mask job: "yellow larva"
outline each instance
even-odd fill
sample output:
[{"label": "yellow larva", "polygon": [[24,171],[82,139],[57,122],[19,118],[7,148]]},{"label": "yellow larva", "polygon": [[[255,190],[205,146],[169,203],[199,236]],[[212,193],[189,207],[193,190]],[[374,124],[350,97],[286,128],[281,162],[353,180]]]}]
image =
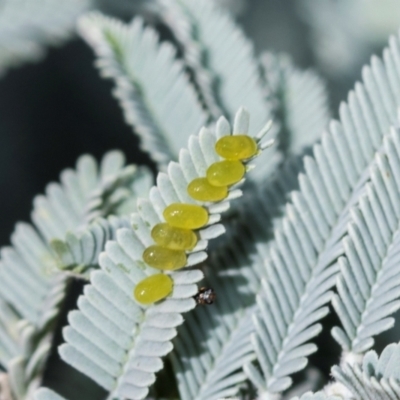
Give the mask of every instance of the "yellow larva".
[{"label": "yellow larva", "polygon": [[222,157],[229,160],[242,160],[247,159],[253,156],[257,153],[258,149],[257,145],[254,139],[246,135],[229,135],[221,138],[216,142],[215,147],[216,152]]},{"label": "yellow larva", "polygon": [[232,185],[240,181],[243,177],[245,173],[245,168],[241,161],[235,160],[224,160],[214,163],[208,168],[206,173],[207,179],[211,185],[220,187]]},{"label": "yellow larva", "polygon": [[143,253],[143,259],[146,263],[152,267],[162,270],[174,270],[182,268],[186,263],[187,258],[185,251],[181,250],[176,250],[170,249],[157,245],[154,245],[147,247]]},{"label": "yellow larva", "polygon": [[168,224],[174,227],[186,229],[198,229],[202,227],[207,224],[208,220],[208,213],[206,209],[202,207],[197,205],[177,203],[173,203],[166,207],[163,213],[164,218]]},{"label": "yellow larva", "polygon": [[137,301],[142,304],[148,305],[163,299],[167,296],[172,292],[173,283],[171,278],[167,275],[163,274],[156,274],[148,277],[144,279],[138,283],[134,290],[134,296]]},{"label": "yellow larva", "polygon": [[173,227],[166,223],[159,223],[152,228],[151,235],[154,241],[159,245],[170,249],[181,250],[189,250],[194,248],[197,242],[197,236],[192,230]]},{"label": "yellow larva", "polygon": [[228,191],[227,186],[214,186],[209,182],[207,178],[196,178],[189,184],[187,189],[188,193],[193,199],[206,202],[217,202],[222,200],[227,197]]}]

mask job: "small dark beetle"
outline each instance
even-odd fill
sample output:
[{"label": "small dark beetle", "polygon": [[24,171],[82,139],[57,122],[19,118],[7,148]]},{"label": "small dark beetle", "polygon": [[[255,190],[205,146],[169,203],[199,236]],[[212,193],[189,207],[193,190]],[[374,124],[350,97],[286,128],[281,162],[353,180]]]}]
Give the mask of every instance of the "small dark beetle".
[{"label": "small dark beetle", "polygon": [[213,304],[216,298],[216,294],[214,290],[211,288],[202,287],[199,291],[194,297],[195,300],[198,305],[208,305]]}]

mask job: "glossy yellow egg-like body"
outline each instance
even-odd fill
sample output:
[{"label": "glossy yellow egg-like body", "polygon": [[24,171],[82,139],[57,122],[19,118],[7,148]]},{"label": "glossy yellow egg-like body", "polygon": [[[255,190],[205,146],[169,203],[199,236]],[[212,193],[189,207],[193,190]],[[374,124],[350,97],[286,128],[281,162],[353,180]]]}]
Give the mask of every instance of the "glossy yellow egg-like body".
[{"label": "glossy yellow egg-like body", "polygon": [[163,213],[164,218],[169,225],[179,228],[188,229],[197,229],[207,224],[208,220],[208,214],[205,208],[197,205],[177,203],[173,203],[166,207]]},{"label": "glossy yellow egg-like body", "polygon": [[148,277],[144,279],[138,283],[134,290],[134,297],[139,303],[147,305],[158,301],[163,299],[167,296],[172,292],[173,283],[171,278],[164,274],[156,274]]},{"label": "glossy yellow egg-like body", "polygon": [[143,259],[146,263],[152,267],[162,270],[174,270],[182,268],[186,263],[187,258],[185,251],[181,250],[176,250],[170,249],[157,245],[152,245],[145,249],[143,253]]},{"label": "glossy yellow egg-like body", "polygon": [[245,168],[241,161],[235,160],[224,160],[212,164],[207,170],[206,176],[211,185],[220,187],[232,185],[240,181],[243,177],[245,173]]},{"label": "glossy yellow egg-like body", "polygon": [[255,155],[258,150],[257,145],[254,139],[246,135],[229,135],[221,138],[216,142],[215,147],[216,152],[222,157],[226,159],[233,160],[241,160],[249,158]]},{"label": "glossy yellow egg-like body", "polygon": [[194,248],[197,242],[197,237],[195,233],[191,230],[174,227],[166,223],[159,223],[152,228],[151,235],[154,241],[159,245],[170,249],[181,250],[189,250]]},{"label": "glossy yellow egg-like body", "polygon": [[187,190],[189,195],[196,200],[200,201],[209,202],[215,202],[220,201],[227,197],[228,191],[227,186],[221,186],[219,187],[211,185],[207,178],[196,178],[189,184]]}]

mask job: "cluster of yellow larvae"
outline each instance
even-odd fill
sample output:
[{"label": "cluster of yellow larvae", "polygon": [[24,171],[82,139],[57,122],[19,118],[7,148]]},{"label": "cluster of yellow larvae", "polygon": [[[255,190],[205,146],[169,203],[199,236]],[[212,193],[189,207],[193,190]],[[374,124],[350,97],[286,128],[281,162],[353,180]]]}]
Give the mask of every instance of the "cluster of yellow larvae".
[{"label": "cluster of yellow larvae", "polygon": [[[197,230],[208,224],[209,216],[206,208],[195,204],[173,203],[166,207],[163,213],[165,223],[156,224],[151,231],[151,236],[155,243],[144,250],[143,255],[143,261],[151,267],[164,271],[178,270],[186,265],[187,259],[186,252],[191,250],[195,247],[198,240]],[[245,173],[245,167],[242,161],[253,157],[259,150],[254,139],[246,135],[229,135],[221,138],[215,143],[215,152],[225,160],[216,162],[210,165],[206,172],[206,177],[197,178],[190,182],[187,188],[188,193],[193,199],[203,202],[218,202],[224,200],[228,195],[228,188],[241,180]],[[159,273],[148,277],[139,282],[134,290],[134,297],[141,304],[151,304],[165,298],[173,291],[173,281],[169,275]]]}]

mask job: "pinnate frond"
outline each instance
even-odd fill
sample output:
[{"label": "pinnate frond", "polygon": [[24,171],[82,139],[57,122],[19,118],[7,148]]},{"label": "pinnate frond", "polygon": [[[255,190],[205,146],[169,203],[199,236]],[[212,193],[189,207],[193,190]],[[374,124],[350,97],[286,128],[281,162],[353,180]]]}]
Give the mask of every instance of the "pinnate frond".
[{"label": "pinnate frond", "polygon": [[[57,199],[53,194],[53,204],[42,201],[39,208],[34,215],[37,224],[47,224],[39,217],[44,213],[55,218],[63,206],[61,202],[66,205],[69,199],[71,205],[75,205],[80,212],[76,215],[70,214],[65,222],[68,226],[60,227],[64,232],[67,228],[66,234],[52,237],[54,230],[48,228],[50,245],[56,256],[58,268],[75,272],[81,274],[97,266],[98,256],[103,249],[107,240],[113,239],[118,228],[129,226],[129,218],[125,216],[136,210],[136,201],[139,194],[147,193],[151,187],[153,179],[150,171],[145,167],[137,167],[133,165],[125,166],[125,159],[122,153],[115,151],[106,154],[98,168],[93,158],[85,155],[78,161],[77,172],[70,170],[63,172],[62,177],[63,188],[59,187],[58,195],[59,207],[55,203]],[[66,193],[67,199],[62,199],[62,189]],[[87,195],[82,193],[82,189],[90,191]],[[53,193],[56,191],[57,186],[53,186]],[[77,187],[81,184],[81,194]],[[75,228],[70,221],[77,223]],[[78,221],[86,221],[86,223],[81,222],[78,226]],[[49,189],[49,198],[51,194]]]},{"label": "pinnate frond", "polygon": [[[204,286],[213,287],[217,295],[215,306],[207,308],[198,307],[186,317],[186,323],[179,328],[178,335],[174,341],[172,357],[174,371],[177,378],[180,396],[183,400],[218,399],[237,395],[239,389],[247,378],[242,372],[242,366],[254,358],[252,347],[249,337],[254,330],[252,318],[255,293],[259,290],[266,249],[265,244],[272,238],[272,228],[280,219],[283,205],[290,190],[296,188],[297,182],[296,178],[299,168],[297,159],[289,159],[271,176],[267,177],[262,187],[258,186],[252,190],[251,195],[245,198],[236,209],[238,215],[226,222],[227,235],[218,240],[218,246],[212,246],[211,255],[206,265]],[[258,172],[256,167],[252,174]]]},{"label": "pinnate frond", "polygon": [[[40,385],[42,372],[52,343],[52,334],[61,304],[65,296],[69,276],[58,270],[59,262],[48,242],[55,238],[63,239],[67,232],[72,236],[80,231],[85,231],[85,227],[93,213],[93,199],[102,199],[96,202],[96,209],[105,212],[118,209],[126,198],[121,197],[114,202],[109,188],[117,182],[133,196],[133,190],[143,188],[144,180],[138,187],[134,183],[134,171],[129,167],[124,167],[124,159],[120,152],[110,152],[103,159],[99,167],[92,156],[83,156],[78,161],[76,170],[65,170],[61,175],[61,184],[54,183],[47,186],[46,196],[37,196],[34,201],[34,209],[31,217],[35,222],[35,227],[25,223],[18,223],[11,239],[12,246],[1,249],[0,274],[0,303],[2,310],[2,316],[0,322],[0,361],[7,370],[10,389],[17,400],[32,396],[33,391]],[[103,235],[113,235],[112,229]],[[88,228],[95,230],[96,223]],[[115,219],[110,218],[111,227]]]},{"label": "pinnate frond", "polygon": [[232,117],[238,108],[242,106],[249,110],[252,116],[251,133],[256,134],[271,117],[271,111],[268,103],[265,99],[258,64],[254,54],[253,46],[229,15],[209,0],[165,0],[161,2],[165,8],[162,17],[183,47],[185,60],[193,70],[198,79],[199,85],[205,98],[214,98],[227,116]]},{"label": "pinnate frond", "polygon": [[1,249],[0,273],[1,280],[0,285],[0,291],[2,299],[6,302],[17,312],[19,317],[31,322],[35,326],[42,326],[43,302],[47,297],[51,285],[52,275],[56,268],[53,256],[46,243],[32,226],[24,223],[19,223],[16,227],[15,231],[11,238],[12,247],[6,247]]},{"label": "pinnate frond", "polygon": [[[144,167],[138,168],[132,165],[125,166],[125,157],[120,151],[112,151],[105,154],[99,166],[92,156],[86,155],[81,156],[77,162],[76,170],[68,169],[61,173],[61,184],[51,182],[46,189],[46,195],[37,196],[34,200],[34,209],[32,213],[33,221],[47,241],[57,238],[62,239],[68,231],[79,231],[84,228],[96,218],[120,213],[120,208],[131,213],[134,209],[131,198],[136,199],[137,194],[143,190],[148,190],[151,184],[150,173]],[[138,177],[138,183],[134,182]]]},{"label": "pinnate frond", "polygon": [[[123,154],[118,152],[109,152],[104,158],[100,167],[101,183],[92,193],[85,210],[87,222],[91,222],[100,217],[104,218],[110,215],[128,215],[136,210],[136,201],[139,193],[147,193],[153,182],[153,175],[149,169],[143,166],[139,167],[132,165],[125,166],[125,160]],[[106,164],[111,164],[108,169]]]},{"label": "pinnate frond", "polygon": [[371,348],[375,342],[372,337],[392,327],[395,321],[390,315],[400,308],[400,272],[398,268],[398,255],[400,244],[400,207],[400,129],[394,129],[385,137],[382,151],[375,156],[375,162],[370,171],[370,180],[365,187],[366,195],[361,199],[358,207],[351,210],[352,222],[348,229],[348,235],[344,240],[345,257],[338,260],[342,271],[337,284],[338,294],[334,296],[333,305],[341,321],[343,328],[336,327],[331,331],[334,337],[346,352],[362,353]]},{"label": "pinnate frond", "polygon": [[311,146],[321,138],[323,132],[328,126],[330,115],[329,99],[325,83],[313,70],[301,70],[295,67],[287,56],[264,53],[261,57],[261,62],[271,102],[274,106],[274,113],[277,117],[281,132],[278,137],[281,149],[285,152],[299,155],[306,148]]},{"label": "pinnate frond", "polygon": [[0,360],[2,365],[7,365],[9,361],[19,353],[18,342],[18,331],[16,327],[19,319],[19,314],[6,302],[2,299],[0,302],[0,311],[1,309],[0,318]]},{"label": "pinnate frond", "polygon": [[182,144],[187,142],[189,135],[196,133],[206,122],[208,117],[197,100],[196,94],[190,83],[183,66],[176,58],[176,51],[170,43],[159,43],[158,33],[150,27],[145,27],[143,21],[138,16],[129,24],[125,24],[118,20],[104,16],[99,13],[92,13],[81,18],[79,25],[79,30],[84,39],[92,46],[98,58],[97,63],[102,75],[114,79],[116,86],[114,93],[120,102],[127,121],[141,137],[143,149],[149,152],[151,157],[161,166],[165,166],[170,160],[176,160]]},{"label": "pinnate frond", "polygon": [[[243,106],[250,111],[252,117],[251,134],[257,133],[267,121],[273,118],[272,105],[273,100],[267,98],[267,92],[261,75],[260,66],[254,52],[253,46],[238,24],[212,0],[178,0],[161,0],[160,18],[171,29],[183,51],[182,56],[186,66],[192,71],[197,90],[203,102],[213,117],[220,115],[222,109],[223,115],[232,116],[239,107]],[[249,181],[254,181],[257,185],[262,184],[265,179],[276,167],[280,159],[278,153],[273,157],[269,154],[262,154],[255,162],[258,173],[250,175]],[[272,130],[275,131],[275,125]]]},{"label": "pinnate frond", "polygon": [[356,400],[395,400],[400,398],[400,344],[389,344],[383,351],[379,358],[375,351],[370,351],[366,353],[363,359],[362,364],[356,363],[352,365],[346,363],[340,366],[333,366],[332,373],[335,379],[339,382],[351,392]]},{"label": "pinnate frond", "polygon": [[33,392],[40,384],[41,377],[51,346],[53,325],[58,314],[61,303],[65,295],[67,283],[65,277],[55,274],[56,268],[55,260],[46,243],[35,229],[27,224],[18,224],[11,240],[13,247],[3,248],[1,252],[0,271],[1,282],[0,286],[2,313],[0,328],[0,361],[8,373],[7,378],[9,389],[16,400],[21,400],[31,396]]},{"label": "pinnate frond", "polygon": [[54,239],[49,243],[57,258],[57,267],[62,270],[79,274],[81,276],[87,276],[90,270],[98,267],[98,258],[100,253],[104,250],[104,246],[107,241],[115,238],[117,230],[124,227],[129,229],[130,225],[130,219],[128,216],[124,217],[117,217],[112,215],[106,219],[102,218],[98,218],[85,229],[77,233],[67,232],[64,239]]},{"label": "pinnate frond", "polygon": [[[103,182],[109,178],[109,169],[105,166],[110,164],[109,160],[122,157],[119,152],[111,152],[104,158],[102,167],[100,172],[94,158],[90,156],[82,156],[77,163],[77,170],[65,170],[61,175],[61,184],[52,183],[47,186],[46,195],[37,196],[34,200],[34,207],[32,216],[38,231],[26,224],[18,224],[11,240],[13,247],[2,249],[2,262],[5,266],[0,270],[4,277],[4,286],[1,291],[8,301],[15,307],[22,317],[36,324],[40,314],[41,302],[34,299],[44,299],[49,290],[45,283],[51,281],[51,276],[56,270],[56,262],[47,242],[55,238],[63,238],[67,231],[77,230],[82,227],[91,211],[87,212],[87,205],[91,200],[92,192],[98,193],[98,188],[103,186]],[[20,285],[20,279],[29,279],[31,283],[27,282],[23,291],[17,289]],[[13,287],[18,290],[8,290]]]},{"label": "pinnate frond", "polygon": [[[132,216],[133,229],[123,228],[117,231],[116,240],[108,242],[99,260],[101,270],[91,273],[91,284],[85,287],[85,295],[78,300],[79,310],[69,314],[70,326],[63,332],[67,343],[61,346],[59,350],[62,358],[111,392],[110,396],[137,399],[144,398],[155,379],[154,373],[162,368],[161,358],[174,348],[171,341],[176,334],[176,328],[183,322],[182,313],[192,310],[196,304],[193,297],[198,291],[196,284],[203,278],[203,273],[198,269],[167,272],[175,283],[172,295],[161,302],[150,306],[142,306],[132,296],[135,285],[144,278],[160,271],[145,265],[142,256],[144,249],[153,243],[149,233],[153,226],[163,221],[162,213],[166,206],[175,202],[204,205],[210,214],[208,225],[199,231],[200,240],[194,249],[188,252],[186,267],[198,264],[208,258],[205,250],[208,240],[224,232],[223,226],[219,224],[220,213],[226,210],[230,200],[241,195],[241,190],[232,187],[226,200],[218,203],[198,203],[187,194],[187,185],[193,179],[204,176],[208,165],[220,159],[214,148],[217,138],[231,134],[231,128],[225,119],[221,117],[216,126],[216,132],[203,128],[198,136],[190,136],[189,149],[180,151],[179,163],[170,163],[166,173],[159,173],[157,180],[157,187],[151,188],[149,200],[138,200],[138,213]],[[242,109],[237,112],[233,129],[234,133],[248,133],[249,115]],[[261,150],[265,146],[259,144]]]},{"label": "pinnate frond", "polygon": [[204,59],[204,50],[201,44],[197,41],[193,21],[182,6],[178,2],[174,2],[170,0],[159,0],[158,5],[160,6],[159,17],[172,31],[176,39],[183,50],[182,55],[185,65],[191,69],[195,83],[196,88],[200,98],[206,108],[213,118],[218,118],[223,112],[221,108],[220,101],[217,97],[214,85],[215,77],[205,64]]},{"label": "pinnate frond", "polygon": [[324,306],[332,297],[329,289],[333,286],[338,269],[334,262],[343,252],[341,239],[346,232],[350,216],[349,209],[359,201],[365,191],[365,185],[375,153],[382,145],[384,135],[396,120],[397,108],[400,103],[400,76],[399,72],[400,46],[398,37],[391,37],[388,48],[384,50],[383,61],[373,56],[371,66],[363,68],[363,83],[357,83],[354,91],[350,92],[347,104],[342,104],[339,111],[340,122],[333,121],[329,127],[329,131],[322,136],[321,143],[314,146],[313,157],[305,157],[304,162],[305,173],[299,176],[300,191],[292,193],[291,202],[287,206],[286,215],[275,233],[275,242],[269,246],[270,258],[266,260],[265,277],[258,300],[259,310],[255,314],[256,334],[254,344],[261,371],[254,365],[247,365],[246,372],[261,392],[273,393],[283,391],[291,385],[291,374],[304,368],[307,363],[307,356],[316,350],[316,346],[308,342],[320,332],[321,326],[318,322],[329,310]]},{"label": "pinnate frond", "polygon": [[[243,363],[253,359],[252,348],[247,336],[253,331],[253,327],[247,302],[249,299],[245,293],[241,293],[240,283],[243,287],[247,282],[241,274],[245,273],[244,268],[233,269],[239,265],[235,264],[229,270],[220,269],[218,274],[210,272],[206,278],[204,285],[213,288],[217,295],[217,301],[212,307],[202,308],[198,307],[186,317],[186,323],[179,328],[177,337],[174,342],[175,349],[171,356],[180,394],[182,400],[197,399],[195,400],[207,399],[214,400],[222,398],[235,396],[241,384],[245,381],[246,377],[241,370]],[[232,248],[232,253],[225,256],[232,263],[237,254]],[[218,262],[213,262],[209,269],[217,266]]]},{"label": "pinnate frond", "polygon": [[[268,254],[268,244],[272,237],[273,229],[279,226],[290,191],[298,188],[297,175],[302,169],[300,156],[289,156],[282,165],[269,176],[265,175],[258,165],[251,175],[260,174],[261,185],[250,185],[251,194],[246,192],[246,197],[235,210],[240,214],[227,222],[227,236],[212,253],[207,265],[205,285],[217,288],[217,301],[215,307],[205,309],[197,308],[186,318],[186,324],[179,328],[172,357],[174,370],[177,378],[181,399],[216,399],[235,395],[246,377],[240,371],[243,365],[254,357],[251,353],[251,344],[248,339],[254,328],[251,316],[252,311],[246,309],[254,303],[254,293],[259,292],[259,284],[264,266],[263,258]],[[216,313],[215,308],[222,310]]]}]

